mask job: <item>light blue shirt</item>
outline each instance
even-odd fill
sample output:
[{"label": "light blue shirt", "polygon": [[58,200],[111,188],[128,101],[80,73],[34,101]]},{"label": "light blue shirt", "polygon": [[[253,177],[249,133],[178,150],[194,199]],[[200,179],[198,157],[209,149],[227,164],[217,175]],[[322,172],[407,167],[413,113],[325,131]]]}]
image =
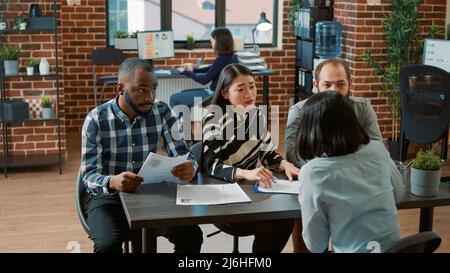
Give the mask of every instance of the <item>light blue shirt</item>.
[{"label": "light blue shirt", "polygon": [[328,244],[331,239],[333,252],[344,252],[348,253],[363,252],[372,252],[371,246],[375,244],[379,246],[378,250],[384,251],[400,238],[400,227],[398,222],[396,205],[402,198],[404,188],[400,174],[395,166],[383,144],[377,141],[371,141],[366,145],[361,145],[358,151],[349,155],[326,158],[314,158],[302,167],[299,177],[300,183],[299,201],[301,206],[303,229],[303,238],[309,250],[313,252],[322,252],[328,248]]}]

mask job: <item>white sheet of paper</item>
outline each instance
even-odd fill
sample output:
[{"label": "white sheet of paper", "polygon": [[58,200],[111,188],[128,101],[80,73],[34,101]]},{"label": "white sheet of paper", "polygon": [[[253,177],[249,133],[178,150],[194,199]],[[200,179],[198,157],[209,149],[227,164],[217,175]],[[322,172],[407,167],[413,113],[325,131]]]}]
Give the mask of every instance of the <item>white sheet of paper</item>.
[{"label": "white sheet of paper", "polygon": [[177,192],[176,205],[208,205],[225,204],[232,203],[251,202],[251,200],[248,196],[237,183],[232,183],[228,184],[202,185],[177,185]]},{"label": "white sheet of paper", "polygon": [[287,180],[275,179],[275,183],[272,183],[272,187],[270,188],[264,188],[260,186],[258,186],[258,190],[262,192],[273,193],[282,193],[299,194],[299,181],[297,180],[291,181]]},{"label": "white sheet of paper", "polygon": [[188,159],[189,153],[181,156],[175,157],[169,157],[156,154],[151,152],[146,159],[138,174],[144,178],[143,184],[148,183],[154,183],[164,181],[171,181],[175,178],[172,174],[172,169],[176,166],[187,161]]}]

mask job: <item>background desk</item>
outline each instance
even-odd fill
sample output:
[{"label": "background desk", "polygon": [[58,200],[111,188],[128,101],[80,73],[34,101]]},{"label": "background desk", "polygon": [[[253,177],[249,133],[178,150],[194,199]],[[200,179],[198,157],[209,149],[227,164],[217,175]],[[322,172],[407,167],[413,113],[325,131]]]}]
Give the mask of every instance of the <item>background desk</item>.
[{"label": "background desk", "polygon": [[[156,244],[157,228],[162,227],[217,223],[267,220],[301,218],[300,206],[297,199],[297,195],[283,194],[270,194],[256,193],[252,191],[253,182],[245,182],[240,185],[253,202],[249,203],[237,203],[233,204],[204,206],[200,205],[188,206],[176,206],[176,183],[159,183],[142,185],[133,193],[119,193],[129,225],[133,230],[142,229],[143,252],[156,252],[157,248]],[[429,198],[414,196],[408,190],[403,201],[398,205],[398,209],[421,208],[419,231],[425,231],[432,230],[433,214],[433,208],[439,206],[450,206],[450,194],[442,189],[437,197]],[[198,173],[197,184],[222,184],[226,182]]]},{"label": "background desk", "polygon": [[[263,98],[263,105],[269,105],[269,76],[274,74],[274,71],[269,69],[263,69],[265,70],[253,71],[254,76],[262,76],[263,80],[263,88],[262,92]],[[184,79],[188,78],[188,77],[182,74],[175,74],[159,73],[155,73],[156,77],[161,80],[180,79]],[[186,88],[182,88],[182,89],[193,88],[201,88],[200,85],[193,85]],[[172,93],[177,93],[177,91],[182,91],[180,90],[170,90],[175,92]],[[169,103],[168,99],[162,99],[167,103]],[[165,70],[163,69],[156,69],[156,71],[159,70]],[[157,97],[159,100],[158,95],[158,90],[157,93]],[[192,79],[190,81],[194,82]]]}]

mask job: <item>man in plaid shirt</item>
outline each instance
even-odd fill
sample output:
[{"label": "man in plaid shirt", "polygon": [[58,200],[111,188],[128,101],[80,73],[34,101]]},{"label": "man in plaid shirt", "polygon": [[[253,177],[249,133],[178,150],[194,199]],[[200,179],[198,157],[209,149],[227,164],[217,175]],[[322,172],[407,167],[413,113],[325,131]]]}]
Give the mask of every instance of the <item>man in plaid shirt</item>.
[{"label": "man in plaid shirt", "polygon": [[[122,252],[122,242],[131,238],[131,233],[118,193],[119,191],[130,192],[134,191],[144,179],[140,176],[136,175],[150,152],[156,153],[159,138],[163,139],[165,149],[170,156],[182,155],[190,152],[182,137],[178,122],[167,104],[155,99],[155,94],[157,82],[151,67],[146,61],[136,58],[124,60],[119,69],[118,83],[116,87],[118,93],[117,97],[97,107],[87,114],[82,130],[82,141],[81,178],[87,187],[90,197],[86,206],[87,220],[91,230],[90,236],[94,243],[94,252]],[[199,252],[203,241],[202,232],[198,225],[193,226],[175,227],[161,229],[160,234],[169,239],[175,246],[175,252]],[[189,181],[195,176],[197,164],[191,153],[188,161],[175,167],[172,171],[173,175],[184,181]]]}]

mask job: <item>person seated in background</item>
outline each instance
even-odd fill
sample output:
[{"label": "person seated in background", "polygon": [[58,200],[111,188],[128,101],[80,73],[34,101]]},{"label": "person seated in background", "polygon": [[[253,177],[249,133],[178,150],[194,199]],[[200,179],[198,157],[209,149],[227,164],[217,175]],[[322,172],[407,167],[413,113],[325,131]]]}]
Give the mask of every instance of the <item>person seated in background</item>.
[{"label": "person seated in background", "polygon": [[[254,77],[248,68],[239,64],[231,64],[224,68],[221,74],[207,114],[204,120],[203,137],[203,152],[200,160],[200,164],[208,174],[217,178],[234,183],[243,180],[258,181],[262,187],[270,187],[274,178],[272,170],[282,170],[291,181],[298,173],[299,169],[285,160],[277,153],[270,134],[265,126],[265,121],[261,111],[255,107],[257,91]],[[231,228],[255,235],[252,249],[254,253],[269,252],[281,252],[288,240],[292,231],[293,222],[290,218],[286,220],[278,220],[232,223],[228,224]],[[263,167],[257,167],[258,160],[262,163]]]},{"label": "person seated in background", "polygon": [[[82,131],[81,177],[87,188],[90,196],[86,206],[87,222],[91,230],[90,237],[94,243],[94,252],[122,252],[122,242],[130,239],[131,233],[119,196],[118,191],[133,192],[144,179],[137,174],[150,152],[156,153],[158,142],[162,137],[165,149],[169,156],[177,156],[191,152],[182,138],[178,122],[167,104],[155,98],[157,81],[151,67],[146,61],[136,58],[126,59],[120,66],[117,87],[118,95],[113,99],[95,108],[89,112],[83,124]],[[175,245],[175,252],[194,253],[200,252],[201,246],[203,241],[202,232],[199,226],[194,225],[159,229],[159,234],[164,236]],[[172,171],[173,175],[184,181],[189,181],[194,177],[197,164],[191,153],[188,162],[176,166]]]},{"label": "person seated in background", "polygon": [[400,239],[400,230],[396,205],[403,198],[404,188],[400,173],[381,141],[370,140],[355,114],[353,101],[336,92],[322,92],[311,96],[304,105],[300,119],[302,125],[298,130],[295,149],[299,156],[308,161],[302,168],[299,177],[299,202],[301,206],[301,217],[303,228],[302,238],[310,252],[322,252],[327,250],[331,240],[333,252],[371,252],[374,242],[382,252]]},{"label": "person seated in background", "polygon": [[[359,97],[351,97],[350,92],[351,80],[349,67],[341,60],[333,59],[324,61],[317,66],[314,72],[315,76],[313,83],[318,92],[329,91],[335,91],[342,95],[350,98],[357,117],[365,132],[371,140],[376,140],[382,142],[383,140],[378,124],[376,115],[370,103],[367,99]],[[308,99],[306,99],[290,107],[288,115],[288,119],[285,131],[285,145],[286,159],[291,162],[300,169],[306,162],[303,158],[296,158],[296,136],[298,129],[303,125],[299,122],[302,109]],[[293,236],[294,252],[305,252],[306,248],[302,240],[298,235],[301,234],[301,222],[296,219],[294,229]]]},{"label": "person seated in background", "polygon": [[224,67],[232,63],[238,63],[238,60],[234,53],[234,42],[232,34],[229,29],[222,27],[218,27],[211,32],[211,43],[215,53],[217,56],[211,66],[201,69],[202,68],[195,69],[190,65],[186,65],[179,68],[182,74],[183,74],[197,82],[203,85],[210,83],[209,87],[184,90],[178,93],[174,94],[170,97],[170,105],[173,109],[177,105],[185,105],[189,107],[193,106],[195,97],[201,98],[201,101],[212,95],[216,87],[219,76]]}]

